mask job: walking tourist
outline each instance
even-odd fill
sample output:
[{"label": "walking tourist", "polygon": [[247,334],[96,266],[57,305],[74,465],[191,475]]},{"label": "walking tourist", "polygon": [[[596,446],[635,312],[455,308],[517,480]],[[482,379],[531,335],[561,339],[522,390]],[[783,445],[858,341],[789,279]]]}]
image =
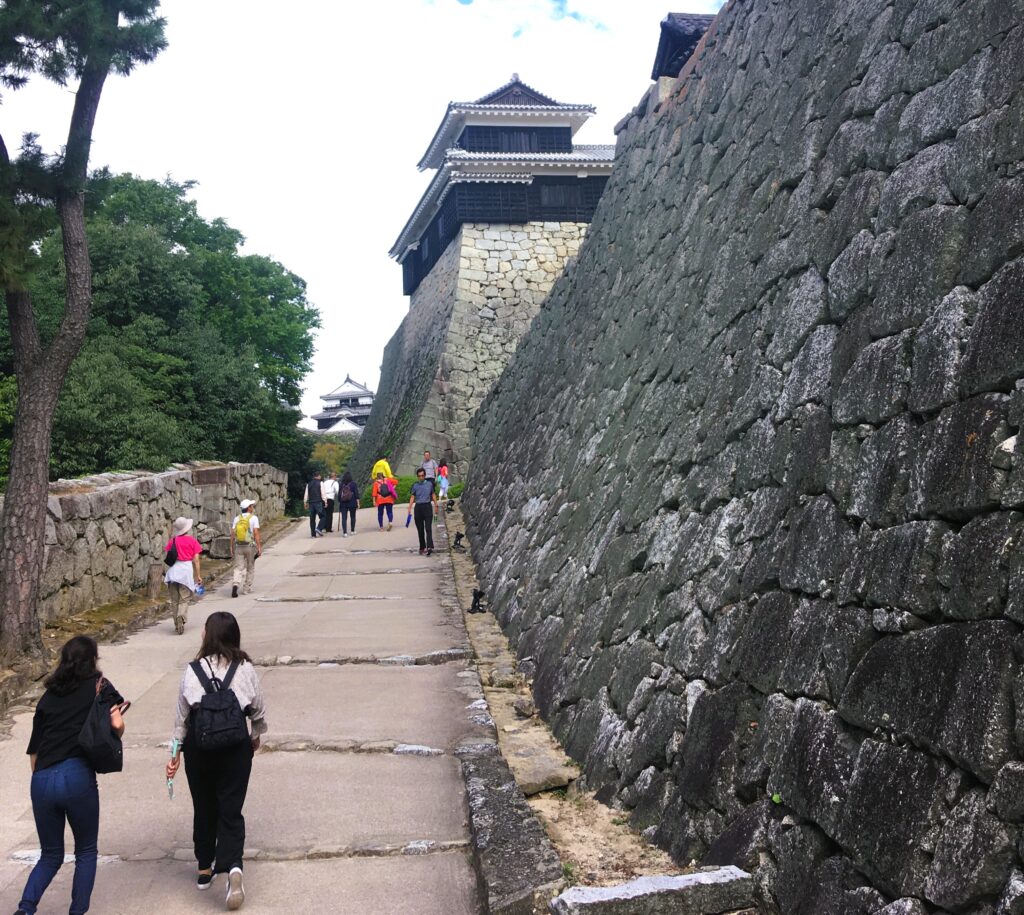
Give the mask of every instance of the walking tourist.
[{"label": "walking tourist", "polygon": [[303,500],[304,506],[309,512],[309,518],[311,537],[323,536],[324,530],[324,495],[320,471],[315,471],[304,492]]},{"label": "walking tourist", "polygon": [[331,472],[328,479],[322,485],[325,504],[325,516],[324,530],[328,533],[333,532],[333,517],[336,506],[339,487],[336,472]]},{"label": "walking tourist", "polygon": [[396,500],[396,492],[392,481],[384,476],[383,472],[377,474],[375,483],[373,485],[373,499],[377,508],[378,524],[380,531],[384,530],[383,518],[386,510],[388,521],[387,530],[391,531],[393,523],[393,506]]},{"label": "walking tourist", "polygon": [[77,915],[88,912],[96,875],[99,819],[99,799],[95,769],[78,740],[96,703],[104,714],[108,706],[110,731],[119,739],[125,729],[121,713],[129,706],[109,681],[105,680],[98,668],[98,647],[92,637],[76,636],[63,645],[57,667],[45,682],[46,690],[36,706],[28,749],[32,772],[30,793],[41,854],[28,878],[16,915],[33,915],[46,890],[64,862],[66,822],[70,826],[74,839],[75,864],[69,913]]},{"label": "walking tourist", "polygon": [[356,531],[356,513],[359,506],[358,490],[351,473],[347,470],[340,480],[338,500],[342,537],[348,537],[350,532],[353,536]]},{"label": "walking tourist", "polygon": [[395,478],[389,463],[389,453],[385,452],[381,458],[377,460],[373,466],[371,473],[371,480],[376,480],[379,474],[384,474],[385,478],[390,479]]},{"label": "walking tourist", "polygon": [[450,483],[448,466],[446,460],[442,459],[438,465],[438,473],[439,475],[437,480],[439,488],[439,496],[441,500],[447,499],[447,495]]},{"label": "walking tourist", "polygon": [[437,498],[432,481],[426,479],[426,472],[422,466],[417,471],[417,482],[413,484],[409,506],[409,512],[413,513],[419,539],[420,554],[432,555],[434,548],[432,533],[432,525],[435,509],[437,505]]},{"label": "walking tourist", "polygon": [[428,450],[424,452],[424,459],[420,466],[424,470],[427,480],[434,486],[438,473],[438,463],[431,458],[431,452]]},{"label": "walking tourist", "polygon": [[176,633],[183,634],[187,620],[188,605],[198,587],[202,585],[201,570],[201,561],[202,545],[194,537],[187,535],[194,525],[192,519],[180,517],[173,522],[171,538],[165,546],[165,563],[169,566],[164,579],[168,585],[170,598],[170,605]]},{"label": "walking tourist", "polygon": [[244,594],[252,593],[254,581],[255,560],[261,555],[262,551],[259,517],[255,513],[255,500],[245,499],[240,502],[240,514],[235,516],[232,522],[231,549],[231,557],[234,563],[232,591],[231,596],[237,598],[240,590]]},{"label": "walking tourist", "polygon": [[186,777],[193,804],[193,843],[198,866],[197,889],[208,890],[217,874],[227,874],[225,903],[228,910],[236,910],[244,903],[243,858],[245,823],[242,811],[248,787],[254,755],[267,728],[263,693],[252,661],[240,646],[240,630],[235,616],[221,610],[208,616],[197,658],[185,668],[181,682],[172,739],[172,757],[166,767],[166,778],[174,780],[184,752]]}]

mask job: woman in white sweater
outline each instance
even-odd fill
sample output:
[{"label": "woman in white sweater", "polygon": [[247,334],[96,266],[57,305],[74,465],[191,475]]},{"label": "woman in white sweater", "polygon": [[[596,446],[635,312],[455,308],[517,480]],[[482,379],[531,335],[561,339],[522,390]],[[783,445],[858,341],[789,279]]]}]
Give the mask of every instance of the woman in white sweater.
[{"label": "woman in white sweater", "polygon": [[[242,880],[242,859],[245,837],[245,824],[242,812],[254,755],[260,744],[260,736],[267,731],[263,694],[251,658],[240,648],[240,629],[233,614],[221,611],[213,613],[207,619],[197,659],[185,668],[179,692],[171,758],[165,770],[169,780],[176,776],[184,750],[186,774],[194,808],[193,840],[198,866],[197,888],[208,890],[216,874],[227,873],[226,906],[231,910],[241,907],[245,896]],[[239,708],[234,710],[230,698],[225,702],[203,698],[224,690],[232,692]],[[211,718],[206,705],[220,705],[219,718]],[[218,734],[209,726],[211,721],[220,722]]]}]

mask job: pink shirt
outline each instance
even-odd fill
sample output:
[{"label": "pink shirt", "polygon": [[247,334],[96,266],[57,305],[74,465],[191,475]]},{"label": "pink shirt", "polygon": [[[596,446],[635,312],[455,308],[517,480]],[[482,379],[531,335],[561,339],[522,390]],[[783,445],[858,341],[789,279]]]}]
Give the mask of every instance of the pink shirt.
[{"label": "pink shirt", "polygon": [[172,542],[176,542],[177,546],[178,561],[190,561],[202,552],[203,548],[201,544],[194,538],[188,535],[183,535],[174,538],[165,545],[165,552],[170,549]]}]

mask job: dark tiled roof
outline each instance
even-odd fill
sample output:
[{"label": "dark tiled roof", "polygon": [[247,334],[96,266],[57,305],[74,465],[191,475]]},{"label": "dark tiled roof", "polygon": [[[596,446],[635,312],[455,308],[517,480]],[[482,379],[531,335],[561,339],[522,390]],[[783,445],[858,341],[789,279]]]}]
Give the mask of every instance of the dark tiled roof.
[{"label": "dark tiled roof", "polygon": [[669,13],[661,24],[661,33],[656,57],[652,71],[652,79],[656,80],[663,76],[676,77],[694,50],[716,16],[710,15],[679,13]]},{"label": "dark tiled roof", "polygon": [[707,15],[680,13],[669,13],[662,24],[662,28],[682,37],[690,37],[695,36],[698,41],[715,17],[714,15]]},{"label": "dark tiled roof", "polygon": [[475,104],[530,105],[543,105],[558,106],[560,103],[534,89],[521,81],[518,75],[514,73],[509,81],[499,88],[476,100]]}]

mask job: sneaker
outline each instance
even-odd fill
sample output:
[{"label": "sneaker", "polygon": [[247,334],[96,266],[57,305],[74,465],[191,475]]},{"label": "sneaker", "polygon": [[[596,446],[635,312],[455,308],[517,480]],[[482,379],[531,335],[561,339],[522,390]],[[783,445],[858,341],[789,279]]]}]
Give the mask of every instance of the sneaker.
[{"label": "sneaker", "polygon": [[392,524],[390,521],[387,526],[387,530],[390,531],[392,530]]},{"label": "sneaker", "polygon": [[180,635],[184,633],[185,625],[185,621],[184,617],[176,616],[174,621],[176,633]]},{"label": "sneaker", "polygon": [[203,891],[208,890],[212,884],[214,876],[211,870],[211,873],[203,873],[201,872],[197,874],[197,881],[196,885],[198,890]]},{"label": "sneaker", "polygon": [[424,555],[426,551],[426,550],[421,548],[419,551],[419,555]]},{"label": "sneaker", "polygon": [[244,901],[245,895],[242,878],[243,874],[241,868],[236,867],[231,869],[228,875],[227,890],[225,904],[228,910],[236,910],[240,908]]},{"label": "sneaker", "polygon": [[237,598],[239,591],[238,584],[232,586],[232,590],[231,595],[232,598]]},{"label": "sneaker", "polygon": [[429,548],[425,551],[427,556],[431,556],[433,552],[433,548]]}]

